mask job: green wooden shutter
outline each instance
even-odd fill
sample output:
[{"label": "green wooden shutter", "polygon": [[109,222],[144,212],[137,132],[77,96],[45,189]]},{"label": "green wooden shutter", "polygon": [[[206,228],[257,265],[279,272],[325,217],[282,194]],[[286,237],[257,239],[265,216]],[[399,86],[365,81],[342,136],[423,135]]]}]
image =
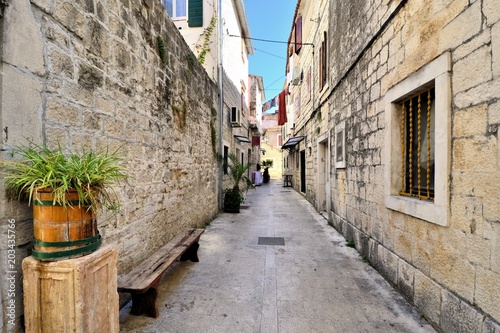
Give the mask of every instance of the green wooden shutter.
[{"label": "green wooden shutter", "polygon": [[188,0],[188,26],[191,27],[202,27],[203,25],[203,0]]}]

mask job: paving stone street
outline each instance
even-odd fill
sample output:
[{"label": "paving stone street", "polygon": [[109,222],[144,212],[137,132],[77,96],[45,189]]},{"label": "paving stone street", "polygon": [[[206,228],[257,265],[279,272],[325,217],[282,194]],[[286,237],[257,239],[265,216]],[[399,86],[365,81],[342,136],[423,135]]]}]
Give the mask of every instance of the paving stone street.
[{"label": "paving stone street", "polygon": [[160,315],[157,319],[129,315],[130,303],[120,310],[120,332],[127,333],[252,332],[256,333],[329,332],[396,332],[400,333],[435,332],[433,328],[388,284],[380,274],[361,258],[356,250],[346,245],[346,241],[327,222],[298,192],[282,186],[281,180],[274,179],[269,183],[249,190],[240,214],[221,213],[206,229],[200,240],[199,256],[200,262],[178,262],[163,277],[159,290],[158,302]]}]

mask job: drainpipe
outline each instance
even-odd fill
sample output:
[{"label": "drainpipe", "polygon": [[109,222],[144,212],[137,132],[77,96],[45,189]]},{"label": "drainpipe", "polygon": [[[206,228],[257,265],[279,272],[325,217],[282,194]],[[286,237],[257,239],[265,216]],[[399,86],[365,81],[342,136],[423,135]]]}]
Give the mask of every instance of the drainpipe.
[{"label": "drainpipe", "polygon": [[[218,14],[219,36],[218,44],[219,49],[218,56],[218,78],[219,100],[219,154],[222,156],[224,150],[223,147],[223,132],[224,102],[223,79],[223,66],[222,62],[223,58],[223,33],[222,10],[222,0],[219,0],[218,5]],[[223,164],[218,161],[218,202],[219,210],[222,210],[223,206],[223,191],[222,187],[223,173]]]}]

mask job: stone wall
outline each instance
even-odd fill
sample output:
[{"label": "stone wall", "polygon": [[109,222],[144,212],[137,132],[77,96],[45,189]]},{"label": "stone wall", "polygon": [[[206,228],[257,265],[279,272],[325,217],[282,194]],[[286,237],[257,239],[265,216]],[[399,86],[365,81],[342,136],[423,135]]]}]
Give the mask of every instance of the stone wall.
[{"label": "stone wall", "polygon": [[[327,33],[327,41],[330,37],[329,26],[330,19],[328,10],[330,1],[301,1],[297,16],[302,17],[302,32],[303,44],[298,54],[294,52],[293,67],[294,74],[302,78],[298,83],[292,81],[289,86],[288,106],[289,112],[294,113],[288,119],[288,128],[293,127],[293,136],[304,136],[304,140],[289,151],[285,150],[283,154],[289,161],[289,172],[293,173],[293,187],[298,191],[302,191],[303,176],[300,169],[300,156],[301,152],[305,153],[306,159],[305,182],[305,194],[308,199],[317,209],[325,210],[325,200],[324,189],[325,169],[318,169],[325,164],[321,162],[325,157],[320,155],[318,145],[329,145],[328,110],[327,105],[324,105],[328,91],[328,83],[323,89],[319,89],[319,73],[320,49]],[[318,183],[321,177],[322,183]],[[330,70],[327,75],[331,75]],[[284,138],[284,143],[288,139]]]},{"label": "stone wall", "polygon": [[[60,143],[65,149],[77,150],[83,147],[121,149],[130,179],[115,188],[121,199],[121,212],[115,216],[102,213],[97,221],[105,241],[117,247],[119,253],[118,272],[126,271],[165,243],[182,228],[205,225],[218,212],[217,193],[217,164],[213,148],[210,119],[217,116],[218,103],[217,88],[197,61],[158,1],[109,0],[104,2],[89,0],[17,0],[8,2],[1,19],[2,53],[1,103],[0,116],[2,132],[2,159],[10,158],[10,152],[16,144],[25,144],[29,140],[53,147]],[[16,221],[16,264],[14,268],[6,265],[8,246],[2,241],[0,278],[4,281],[8,271],[17,271],[16,298],[11,297],[3,282],[1,291],[3,310],[0,322],[3,332],[19,332],[22,312],[20,262],[28,255],[32,233],[30,209],[19,203],[7,201],[2,187],[0,201],[2,237],[6,239],[9,219]],[[8,304],[11,299],[16,300],[15,325],[8,325]],[[165,46],[165,57],[160,60],[158,38],[162,39]]]},{"label": "stone wall", "polygon": [[[411,1],[389,2],[391,17],[384,2],[373,0],[364,5],[357,1],[341,1],[331,7],[330,46],[332,58],[329,96],[327,100],[331,132],[339,122],[346,122],[347,169],[332,169],[331,204],[331,222],[349,240],[354,240],[357,248],[434,326],[445,332],[496,332],[500,330],[500,254],[500,191],[497,185],[500,178],[500,145],[498,140],[500,71],[500,17],[497,0],[474,1],[420,2]],[[450,159],[447,176],[446,225],[442,226],[387,208],[384,193],[391,184],[387,176],[387,138],[386,93],[406,79],[420,75],[420,70],[440,57],[450,58],[449,80],[450,114],[442,131],[449,130],[450,138],[444,141],[446,157]],[[347,52],[346,41],[354,41],[355,54]],[[361,35],[360,26],[374,35]]]}]

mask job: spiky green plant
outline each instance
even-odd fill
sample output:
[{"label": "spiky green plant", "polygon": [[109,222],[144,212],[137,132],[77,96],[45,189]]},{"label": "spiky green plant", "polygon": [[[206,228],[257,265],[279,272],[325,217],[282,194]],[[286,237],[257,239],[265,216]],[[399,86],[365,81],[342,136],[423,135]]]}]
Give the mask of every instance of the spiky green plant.
[{"label": "spiky green plant", "polygon": [[115,211],[118,207],[118,199],[116,193],[111,185],[127,178],[125,169],[121,164],[123,158],[118,150],[111,151],[107,150],[99,151],[91,149],[86,149],[79,153],[71,152],[65,154],[60,145],[58,149],[52,150],[45,146],[33,145],[16,147],[14,154],[19,156],[21,160],[0,161],[6,184],[6,189],[10,196],[19,200],[26,197],[30,205],[33,201],[35,192],[49,189],[53,195],[53,203],[65,206],[71,206],[65,195],[71,190],[77,191],[79,195],[79,205],[86,206],[93,212],[102,207]]},{"label": "spiky green plant", "polygon": [[245,165],[243,165],[235,154],[229,154],[228,157],[230,161],[228,165],[229,172],[228,173],[233,184],[233,190],[240,190],[240,183],[243,182],[247,189],[253,187],[252,181],[245,175],[246,173],[252,165],[250,162]]},{"label": "spiky green plant", "polygon": [[239,161],[238,157],[234,154],[228,154],[229,163],[227,165],[228,170],[228,174],[233,184],[233,187],[228,189],[224,190],[224,210],[228,212],[239,212],[240,205],[244,200],[243,191],[240,187],[240,183],[244,183],[245,189],[243,190],[248,190],[248,188],[253,188],[253,185],[250,179],[245,175],[249,169],[253,165],[250,163],[244,165]]}]

